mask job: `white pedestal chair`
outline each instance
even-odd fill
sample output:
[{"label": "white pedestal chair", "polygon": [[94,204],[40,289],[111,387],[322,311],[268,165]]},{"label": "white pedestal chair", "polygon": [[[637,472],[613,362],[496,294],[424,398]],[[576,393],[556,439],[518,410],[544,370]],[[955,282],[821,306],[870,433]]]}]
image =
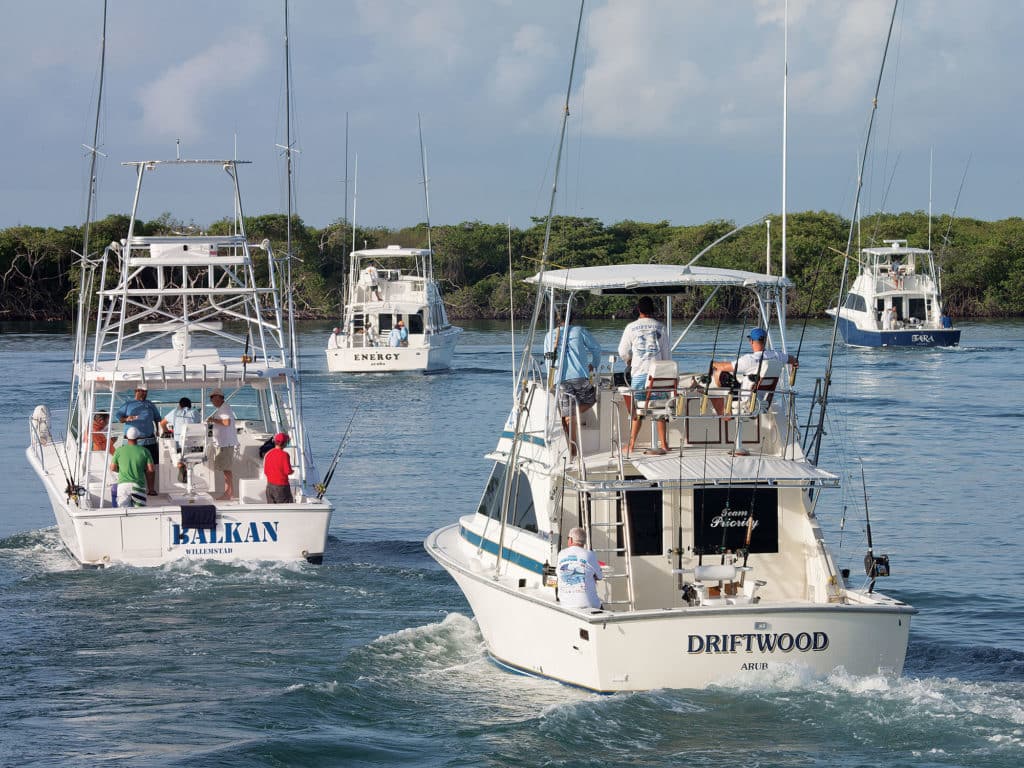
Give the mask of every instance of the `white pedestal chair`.
[{"label": "white pedestal chair", "polygon": [[657,446],[656,422],[660,420],[669,420],[673,414],[678,390],[678,364],[673,360],[654,362],[648,374],[644,391],[634,393],[632,407],[634,418],[651,417],[651,446]]},{"label": "white pedestal chair", "polygon": [[208,444],[207,424],[185,424],[180,446],[181,452],[179,460],[186,465],[186,492],[189,497],[195,496],[194,479],[194,467],[206,460]]}]

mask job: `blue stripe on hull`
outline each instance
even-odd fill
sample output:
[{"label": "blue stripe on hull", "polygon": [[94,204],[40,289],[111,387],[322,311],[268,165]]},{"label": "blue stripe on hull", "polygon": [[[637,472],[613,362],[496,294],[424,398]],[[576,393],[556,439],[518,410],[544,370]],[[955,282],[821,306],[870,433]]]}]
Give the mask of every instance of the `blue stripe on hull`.
[{"label": "blue stripe on hull", "polygon": [[839,328],[846,343],[854,346],[873,347],[937,347],[958,346],[961,332],[957,329],[907,329],[892,331],[861,330],[849,319],[839,318]]},{"label": "blue stripe on hull", "polygon": [[[533,559],[504,547],[502,558],[526,570],[543,575],[543,564]],[[460,525],[460,535],[472,545],[480,547],[482,542],[482,549],[487,552],[496,556],[498,552],[498,546],[496,542],[485,539]]]}]

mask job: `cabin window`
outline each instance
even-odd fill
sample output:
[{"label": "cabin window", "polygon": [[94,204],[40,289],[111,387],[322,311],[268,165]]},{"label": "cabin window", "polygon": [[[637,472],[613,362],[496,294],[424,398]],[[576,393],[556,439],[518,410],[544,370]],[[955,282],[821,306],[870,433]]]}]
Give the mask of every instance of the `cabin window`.
[{"label": "cabin window", "polygon": [[[626,497],[629,514],[629,530],[631,547],[630,554],[634,556],[651,556],[663,554],[663,492],[659,489],[627,492]],[[622,527],[617,529],[617,541],[616,546],[620,549],[624,547]],[[617,521],[621,523],[622,517],[621,502],[617,511]]]},{"label": "cabin window", "polygon": [[[509,524],[534,532],[538,530],[531,488],[529,482],[524,473],[516,470],[509,502]],[[506,465],[496,462],[489,478],[478,508],[478,513],[485,515],[500,522],[503,493],[506,474]]]},{"label": "cabin window", "polygon": [[408,315],[408,332],[411,334],[422,334],[424,326],[423,319],[422,310],[414,314]]},{"label": "cabin window", "polygon": [[844,306],[847,308],[852,310],[866,312],[867,308],[866,302],[863,296],[850,292],[847,296]]},{"label": "cabin window", "polygon": [[925,300],[922,298],[910,298],[908,301],[908,315],[910,318],[914,318],[924,321],[927,317],[927,311],[925,307]]},{"label": "cabin window", "polygon": [[383,314],[378,315],[379,331],[381,333],[385,333],[390,331],[393,325],[393,318],[391,314]]},{"label": "cabin window", "polygon": [[693,494],[693,513],[694,549],[698,554],[715,555],[746,548],[748,524],[752,525],[749,549],[750,553],[778,553],[778,490],[773,488],[746,486],[734,486],[730,488],[695,488]]}]

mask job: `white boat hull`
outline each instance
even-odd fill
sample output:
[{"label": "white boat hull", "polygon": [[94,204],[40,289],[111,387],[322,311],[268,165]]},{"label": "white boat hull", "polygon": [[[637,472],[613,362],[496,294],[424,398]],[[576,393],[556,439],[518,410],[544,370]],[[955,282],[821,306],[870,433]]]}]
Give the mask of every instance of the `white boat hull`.
[{"label": "white boat hull", "polygon": [[403,347],[343,347],[326,350],[328,370],[332,372],[353,373],[429,372],[450,369],[458,337],[463,333],[461,329],[452,327],[449,331],[433,335],[428,345]]},{"label": "white boat hull", "polygon": [[899,674],[903,668],[913,608],[880,596],[872,596],[860,604],[821,603],[757,604],[712,608],[704,606],[629,612],[581,611],[563,608],[545,595],[545,588],[520,588],[518,577],[494,580],[491,572],[467,555],[456,524],[437,531],[426,540],[426,550],[450,573],[465,595],[475,615],[490,654],[501,663],[530,674],[543,676],[599,692],[646,690],[661,688],[702,688],[709,684],[752,676],[774,676],[786,667],[800,667],[819,677],[838,669],[854,675]]},{"label": "white boat hull", "polygon": [[88,509],[69,501],[62,490],[64,481],[60,473],[46,470],[39,464],[35,448],[27,451],[29,463],[40,476],[48,495],[62,542],[70,554],[83,566],[104,566],[116,563],[142,567],[157,566],[181,560],[252,561],[295,561],[322,562],[333,509],[328,502],[309,498],[292,504],[222,503],[201,496],[193,503],[217,505],[216,527],[212,529],[183,529],[181,504],[167,503],[168,497],[155,497],[151,506],[134,508],[107,507]]}]

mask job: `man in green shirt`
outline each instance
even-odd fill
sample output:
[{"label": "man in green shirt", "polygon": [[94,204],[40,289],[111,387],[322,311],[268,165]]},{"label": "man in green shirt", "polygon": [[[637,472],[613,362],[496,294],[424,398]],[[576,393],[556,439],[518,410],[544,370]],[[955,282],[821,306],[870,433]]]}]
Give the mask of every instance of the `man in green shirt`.
[{"label": "man in green shirt", "polygon": [[118,473],[119,481],[117,491],[118,507],[146,506],[147,491],[146,473],[155,471],[151,453],[146,447],[138,445],[139,431],[134,427],[129,427],[125,432],[126,444],[121,446],[114,452],[110,467],[111,471]]}]

